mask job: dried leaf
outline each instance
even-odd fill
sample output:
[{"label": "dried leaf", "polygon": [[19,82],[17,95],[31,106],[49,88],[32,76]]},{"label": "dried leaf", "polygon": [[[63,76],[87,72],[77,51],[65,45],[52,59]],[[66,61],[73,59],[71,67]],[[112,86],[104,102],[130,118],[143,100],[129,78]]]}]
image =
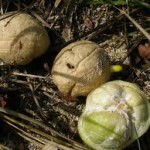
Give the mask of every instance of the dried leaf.
[{"label": "dried leaf", "polygon": [[62,0],[56,0],[54,6],[56,9],[58,7]]},{"label": "dried leaf", "polygon": [[91,30],[94,28],[94,25],[92,21],[88,18],[88,17],[84,19],[84,23],[87,28]]},{"label": "dried leaf", "polygon": [[146,42],[148,43],[145,43],[145,45],[140,44],[138,47],[138,52],[141,58],[146,59],[150,58],[150,42]]}]

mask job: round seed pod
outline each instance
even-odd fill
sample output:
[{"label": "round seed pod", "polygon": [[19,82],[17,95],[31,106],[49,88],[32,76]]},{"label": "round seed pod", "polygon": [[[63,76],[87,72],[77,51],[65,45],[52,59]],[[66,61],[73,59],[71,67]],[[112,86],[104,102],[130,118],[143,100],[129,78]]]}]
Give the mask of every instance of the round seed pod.
[{"label": "round seed pod", "polygon": [[78,128],[79,134],[82,139],[87,145],[96,150],[121,150],[127,146],[145,133],[148,129],[150,125],[150,104],[148,100],[142,91],[134,84],[119,80],[115,80],[117,81],[108,82],[104,84],[90,93],[87,98],[86,105],[80,118],[79,117]]},{"label": "round seed pod", "polygon": [[97,44],[93,42],[84,40],[82,41],[75,42],[67,46],[60,51],[55,60],[53,64],[52,71],[51,73],[54,84],[58,87],[59,91],[63,93],[65,95],[71,95],[72,97],[83,96],[87,96],[87,94],[100,85],[109,80],[109,79],[111,73],[110,68],[110,61],[108,56],[104,50]]},{"label": "round seed pod", "polygon": [[47,33],[43,26],[35,19],[31,16],[25,13],[20,13],[6,18],[0,21],[0,59],[4,62],[8,64],[17,65],[23,65],[27,64],[35,58],[40,56],[45,53],[48,47],[49,47],[50,41]]}]

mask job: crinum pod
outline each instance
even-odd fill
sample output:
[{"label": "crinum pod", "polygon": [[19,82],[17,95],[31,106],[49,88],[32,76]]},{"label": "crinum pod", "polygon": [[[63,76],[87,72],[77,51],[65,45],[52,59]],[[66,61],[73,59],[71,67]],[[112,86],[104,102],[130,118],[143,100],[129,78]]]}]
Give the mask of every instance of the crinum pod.
[{"label": "crinum pod", "polygon": [[0,59],[4,62],[8,64],[17,65],[25,65],[29,63],[33,59],[40,56],[45,53],[49,46],[50,42],[49,37],[44,27],[34,18],[28,14],[26,13],[19,13],[12,15],[2,20],[0,20]]},{"label": "crinum pod", "polygon": [[87,94],[100,85],[109,80],[110,74],[111,73],[110,68],[110,61],[108,56],[104,49],[103,49],[97,44],[93,42],[85,40],[81,41],[80,41],[72,43],[67,46],[60,51],[55,60],[53,64],[52,71],[52,77],[54,84],[58,87],[59,91],[63,93],[65,95],[71,95],[72,97],[83,96],[87,96]]},{"label": "crinum pod", "polygon": [[141,136],[147,131],[150,125],[150,104],[144,93],[140,89],[136,84],[131,83],[119,80],[108,82],[93,91],[89,94],[87,98],[86,105],[80,118],[79,117],[78,128],[79,134],[84,142],[90,147],[96,150],[120,150],[124,148]]}]

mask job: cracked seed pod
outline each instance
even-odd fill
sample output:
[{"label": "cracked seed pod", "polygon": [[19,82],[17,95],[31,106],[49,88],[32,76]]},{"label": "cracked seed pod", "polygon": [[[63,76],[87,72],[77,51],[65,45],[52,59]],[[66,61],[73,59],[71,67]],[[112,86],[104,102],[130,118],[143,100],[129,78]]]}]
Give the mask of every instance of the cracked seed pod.
[{"label": "cracked seed pod", "polygon": [[81,96],[85,96],[94,89],[108,80],[110,76],[110,64],[109,59],[106,53],[103,49],[99,47],[99,45],[93,42],[84,40],[82,41],[75,42],[63,48],[57,56],[54,62],[52,70],[52,77],[54,84],[58,87],[59,91],[63,93],[65,95],[70,95],[73,97]]},{"label": "cracked seed pod", "polygon": [[78,128],[79,134],[83,141],[92,148],[96,150],[121,150],[127,146],[145,133],[148,129],[150,125],[150,104],[148,100],[142,91],[134,84],[119,80],[115,80],[117,81],[108,82],[93,91],[89,94],[87,98],[86,105],[80,118],[79,117]]},{"label": "cracked seed pod", "polygon": [[35,19],[31,16],[25,13],[20,13],[6,18],[0,21],[0,59],[4,62],[8,64],[17,65],[23,65],[27,64],[35,58],[45,53],[50,43],[48,35],[46,31],[42,25]]}]

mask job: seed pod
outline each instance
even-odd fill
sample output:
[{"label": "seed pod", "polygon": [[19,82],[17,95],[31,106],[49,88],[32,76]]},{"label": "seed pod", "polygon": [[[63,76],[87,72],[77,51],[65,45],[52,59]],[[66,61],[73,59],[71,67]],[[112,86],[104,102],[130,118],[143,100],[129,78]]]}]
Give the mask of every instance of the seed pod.
[{"label": "seed pod", "polygon": [[110,76],[110,62],[108,57],[104,49],[100,48],[101,47],[97,44],[93,42],[89,41],[78,41],[80,42],[75,42],[69,45],[62,49],[56,58],[53,65],[52,70],[52,77],[54,84],[58,87],[59,91],[63,93],[65,95],[70,95],[74,97],[81,96],[85,96],[91,91],[108,80]]},{"label": "seed pod", "polygon": [[125,81],[115,80],[117,81],[108,82],[93,91],[89,94],[87,98],[86,105],[80,118],[78,124],[78,130],[81,137],[84,142],[92,148],[96,150],[121,150],[139,137],[143,135],[148,129],[150,125],[150,104],[148,100],[142,91],[134,84]]},{"label": "seed pod", "polygon": [[46,31],[42,25],[35,19],[31,16],[25,13],[20,13],[6,18],[0,21],[0,59],[6,63],[8,64],[19,65],[23,65],[27,64],[34,58],[38,57],[46,52],[47,49],[50,43],[48,35]]}]

